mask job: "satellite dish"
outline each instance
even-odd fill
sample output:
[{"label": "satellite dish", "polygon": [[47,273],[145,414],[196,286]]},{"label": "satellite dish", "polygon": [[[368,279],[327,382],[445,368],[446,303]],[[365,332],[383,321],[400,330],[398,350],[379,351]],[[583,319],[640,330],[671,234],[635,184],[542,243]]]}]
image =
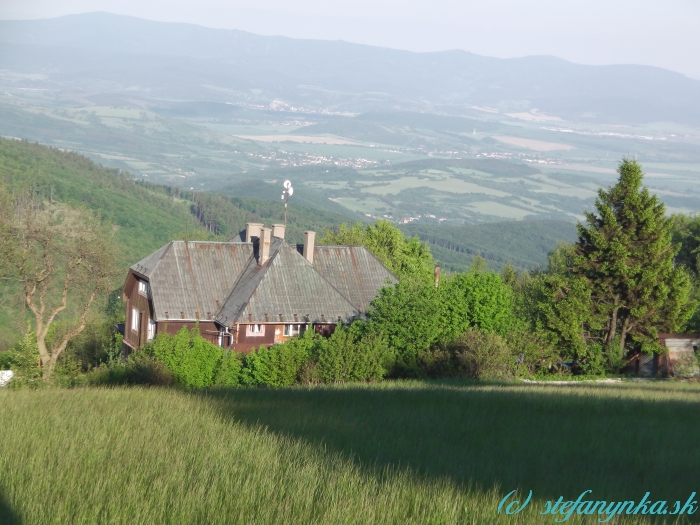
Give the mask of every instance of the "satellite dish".
[{"label": "satellite dish", "polygon": [[285,189],[289,189],[290,188],[292,184],[290,180],[285,180],[283,184],[283,185]]},{"label": "satellite dish", "polygon": [[288,187],[287,191],[290,196],[293,195],[293,187],[289,186],[291,187]]}]

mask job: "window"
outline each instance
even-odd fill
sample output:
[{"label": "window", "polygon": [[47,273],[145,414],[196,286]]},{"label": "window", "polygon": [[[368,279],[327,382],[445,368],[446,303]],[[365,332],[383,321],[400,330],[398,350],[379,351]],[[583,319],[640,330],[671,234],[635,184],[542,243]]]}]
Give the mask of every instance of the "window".
[{"label": "window", "polygon": [[302,334],[305,330],[306,326],[302,324],[285,324],[283,334],[286,337],[290,337]]},{"label": "window", "polygon": [[263,336],[264,334],[264,325],[262,324],[251,324],[253,325],[248,325],[247,330],[247,334],[250,336]]},{"label": "window", "polygon": [[149,286],[147,282],[139,280],[138,283],[138,293],[142,295],[147,296],[149,295]]},{"label": "window", "polygon": [[131,313],[131,330],[134,332],[138,332],[139,328],[140,314],[139,310],[135,308],[132,308]]},{"label": "window", "polygon": [[153,319],[149,318],[149,320],[147,338],[148,341],[153,340],[155,336],[156,327],[156,323]]}]

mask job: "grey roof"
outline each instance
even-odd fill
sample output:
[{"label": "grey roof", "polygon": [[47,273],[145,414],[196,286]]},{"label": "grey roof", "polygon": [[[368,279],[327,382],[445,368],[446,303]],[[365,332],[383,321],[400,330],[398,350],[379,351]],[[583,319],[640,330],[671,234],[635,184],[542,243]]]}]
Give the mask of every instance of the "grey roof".
[{"label": "grey roof", "polygon": [[392,283],[398,282],[396,278],[372,253],[364,247],[358,246],[333,246],[324,245],[314,247],[314,268],[340,292],[355,308],[364,313],[368,310],[370,302],[375,298],[379,289],[387,284],[387,280]]},{"label": "grey roof", "polygon": [[173,241],[132,266],[131,269],[150,281],[154,317],[157,321],[176,320],[214,319],[227,326],[240,322],[336,322],[339,318],[346,322],[366,312],[370,302],[387,280],[395,283],[396,279],[365,247],[319,246],[315,248],[313,267],[294,247],[273,236],[270,247],[270,258],[264,266],[258,266],[257,244],[241,242],[197,242]]},{"label": "grey roof", "polygon": [[149,279],[152,297],[155,319],[159,321],[181,319],[191,320],[213,318],[222,306],[231,289],[232,285],[253,255],[253,244],[173,241],[133,266],[131,268]]},{"label": "grey roof", "polygon": [[360,315],[359,311],[293,248],[280,239],[274,238],[270,247],[270,260],[261,268],[254,259],[242,274],[217,318],[219,322],[228,325],[238,322],[315,322],[336,322],[339,318],[347,322]]}]

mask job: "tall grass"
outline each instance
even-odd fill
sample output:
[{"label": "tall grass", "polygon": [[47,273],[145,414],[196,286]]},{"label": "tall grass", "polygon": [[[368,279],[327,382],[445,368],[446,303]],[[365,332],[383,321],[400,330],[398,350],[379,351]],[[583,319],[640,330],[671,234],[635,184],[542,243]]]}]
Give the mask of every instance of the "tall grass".
[{"label": "tall grass", "polygon": [[[653,499],[684,500],[699,487],[700,388],[684,385],[562,387],[470,384],[457,382],[403,382],[330,387],[271,389],[239,389],[192,393],[169,389],[49,389],[0,392],[0,523],[44,524],[53,523],[203,524],[408,523],[554,523],[554,517],[538,515],[544,500],[559,498],[573,499],[589,488],[596,499],[638,500],[649,490]],[[533,492],[534,502],[523,513],[509,517],[495,513],[500,498],[515,488]],[[642,518],[612,519],[612,523],[638,523]]]}]

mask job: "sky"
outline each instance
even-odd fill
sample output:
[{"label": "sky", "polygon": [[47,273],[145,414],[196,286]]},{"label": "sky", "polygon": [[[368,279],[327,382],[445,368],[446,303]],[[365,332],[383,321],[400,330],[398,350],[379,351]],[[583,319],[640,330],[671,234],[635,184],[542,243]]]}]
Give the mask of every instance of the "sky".
[{"label": "sky", "polygon": [[0,0],[0,19],[46,18],[85,12],[104,11],[161,21],[186,22],[215,28],[238,29],[262,35],[281,35],[296,38],[339,40],[420,52],[459,49],[482,55],[506,58],[530,55],[552,55],[582,64],[640,64],[664,67],[700,80],[700,0],[300,0]]}]

